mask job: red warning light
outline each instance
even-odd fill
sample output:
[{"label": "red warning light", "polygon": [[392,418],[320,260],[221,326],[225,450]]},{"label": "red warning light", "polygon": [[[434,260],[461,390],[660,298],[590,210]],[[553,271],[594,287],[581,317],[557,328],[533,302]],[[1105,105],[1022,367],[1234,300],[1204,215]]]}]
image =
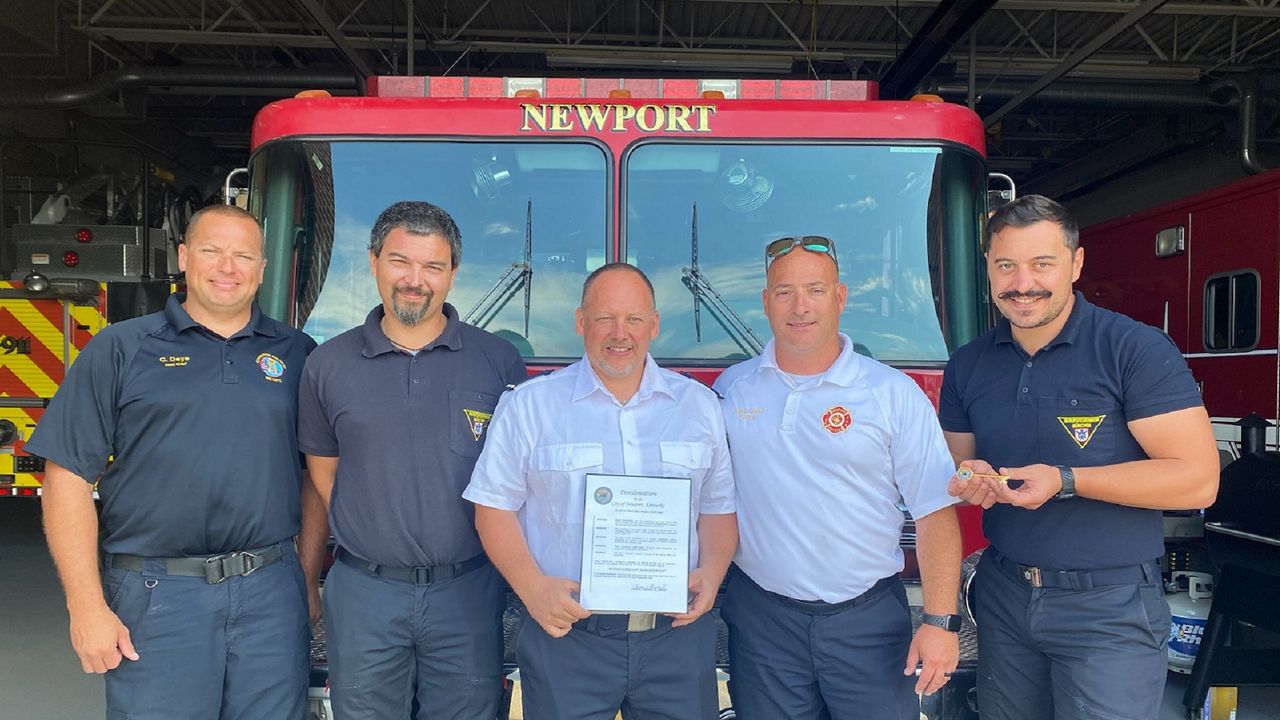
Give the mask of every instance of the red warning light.
[{"label": "red warning light", "polygon": [[73,268],[79,264],[80,260],[78,253],[74,251],[66,251],[62,257],[63,262],[66,267]]},{"label": "red warning light", "polygon": [[92,231],[87,228],[82,227],[77,230],[76,235],[76,240],[81,243],[88,243],[92,241],[93,237]]}]

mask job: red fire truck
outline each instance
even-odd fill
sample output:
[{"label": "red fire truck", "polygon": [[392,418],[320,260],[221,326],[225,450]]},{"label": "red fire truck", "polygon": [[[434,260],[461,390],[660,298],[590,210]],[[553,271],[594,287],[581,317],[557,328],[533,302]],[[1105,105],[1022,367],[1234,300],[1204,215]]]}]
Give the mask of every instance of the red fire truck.
[{"label": "red fire truck", "polygon": [[[1086,261],[1079,287],[1091,301],[1164,330],[1180,348],[1199,384],[1225,460],[1239,456],[1240,431],[1233,423],[1253,412],[1275,424],[1280,421],[1280,393],[1278,387],[1277,329],[1280,313],[1280,171],[1274,171],[1081,230]],[[1276,447],[1275,428],[1268,431],[1268,446]]]},{"label": "red fire truck", "polygon": [[[724,367],[759,352],[770,333],[758,299],[764,283],[763,246],[779,236],[818,234],[835,238],[849,299],[840,323],[863,353],[907,371],[935,401],[948,353],[984,330],[988,315],[979,240],[987,207],[983,127],[977,116],[961,106],[932,101],[878,102],[875,83],[850,81],[425,77],[371,77],[366,98],[307,97],[276,102],[255,119],[250,167],[250,209],[265,222],[269,261],[259,298],[265,311],[324,340],[358,324],[379,299],[367,268],[367,234],[377,214],[394,200],[427,199],[449,210],[464,233],[464,260],[449,298],[466,320],[512,341],[533,368],[562,366],[583,352],[571,320],[585,276],[606,261],[627,260],[644,270],[655,284],[663,330],[650,349],[657,361],[710,383]],[[964,665],[947,691],[925,700],[927,718],[970,718],[974,649],[969,627]],[[984,544],[975,512],[964,516],[966,553]],[[903,537],[911,572],[913,535]]]}]

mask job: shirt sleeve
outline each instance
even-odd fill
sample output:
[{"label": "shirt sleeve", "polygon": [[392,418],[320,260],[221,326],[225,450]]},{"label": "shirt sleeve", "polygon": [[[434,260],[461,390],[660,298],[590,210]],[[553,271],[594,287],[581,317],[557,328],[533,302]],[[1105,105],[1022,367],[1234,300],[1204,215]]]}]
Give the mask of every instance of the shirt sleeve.
[{"label": "shirt sleeve", "polygon": [[501,395],[488,429],[485,444],[475,465],[469,484],[462,494],[463,498],[476,504],[514,512],[523,507],[527,496],[527,473],[532,444],[523,427],[524,420],[517,393],[510,391]]},{"label": "shirt sleeve", "polygon": [[701,486],[698,509],[699,514],[728,514],[736,511],[736,493],[725,425],[718,401],[711,401],[703,412],[712,428],[714,442],[711,466]]},{"label": "shirt sleeve", "polygon": [[957,499],[947,494],[947,481],[955,471],[955,465],[945,442],[938,420],[928,399],[914,383],[908,380],[910,387],[900,387],[897,393],[897,433],[891,441],[890,455],[893,464],[895,481],[907,508],[913,517],[920,518],[956,503]]},{"label": "shirt sleeve", "polygon": [[324,457],[337,457],[339,453],[338,439],[325,404],[321,386],[322,381],[317,370],[318,364],[314,362],[308,362],[304,367],[299,387],[298,432],[299,449],[304,453]]},{"label": "shirt sleeve", "polygon": [[960,382],[958,378],[958,360],[954,356],[944,369],[937,416],[942,429],[949,432],[964,433],[972,433],[973,429],[964,404],[959,386]]},{"label": "shirt sleeve", "polygon": [[505,383],[513,386],[518,385],[528,378],[528,373],[526,365],[522,358],[517,351],[512,353],[511,359],[505,372]]},{"label": "shirt sleeve", "polygon": [[25,446],[27,452],[58,464],[92,484],[106,468],[108,459],[115,453],[114,440],[118,415],[117,399],[120,395],[120,385],[129,354],[120,346],[118,333],[100,335],[89,342],[70,368],[62,384],[42,416],[34,433]]},{"label": "shirt sleeve", "polygon": [[1130,421],[1203,405],[1203,399],[1184,359],[1170,338],[1154,328],[1144,327],[1127,338],[1128,351],[1123,353],[1121,370],[1123,381],[1122,396],[1126,419]]}]

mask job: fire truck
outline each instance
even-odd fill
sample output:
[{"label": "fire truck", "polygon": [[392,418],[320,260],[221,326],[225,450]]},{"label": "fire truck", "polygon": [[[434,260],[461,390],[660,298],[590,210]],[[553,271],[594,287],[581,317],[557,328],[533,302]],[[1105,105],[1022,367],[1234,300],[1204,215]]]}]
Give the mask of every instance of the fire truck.
[{"label": "fire truck", "polygon": [[1225,463],[1240,456],[1240,419],[1254,412],[1271,422],[1266,443],[1276,449],[1276,424],[1280,422],[1280,366],[1277,354],[1277,331],[1280,313],[1280,171],[1273,171],[1081,230],[1081,242],[1087,253],[1079,288],[1093,302],[1164,330],[1182,351],[1201,389]]},{"label": "fire truck", "polygon": [[[303,329],[321,342],[359,324],[380,298],[368,274],[367,245],[371,225],[380,211],[398,199],[427,199],[452,213],[463,233],[463,260],[449,299],[465,320],[511,341],[536,371],[573,363],[583,352],[571,320],[585,276],[605,262],[625,259],[645,271],[654,282],[663,330],[649,350],[659,362],[709,384],[726,366],[761,352],[770,331],[759,300],[764,281],[763,246],[777,237],[814,234],[834,238],[849,296],[841,322],[859,352],[907,371],[936,403],[948,352],[976,337],[989,324],[985,277],[978,246],[988,204],[983,127],[978,117],[964,107],[933,100],[879,102],[875,83],[858,81],[437,77],[370,77],[366,97],[299,97],[270,104],[255,118],[249,173],[249,208],[264,224],[269,262],[258,300],[266,313]],[[947,690],[924,700],[921,713],[930,718],[971,718],[975,650],[971,626],[966,629],[964,663]],[[977,512],[962,517],[966,554],[984,545]],[[904,541],[907,575],[918,579],[909,524]]]},{"label": "fire truck", "polygon": [[[0,497],[39,497],[45,460],[25,453],[24,445],[82,347],[107,324],[150,312],[161,307],[171,288],[167,278],[173,254],[165,231],[151,226],[147,188],[156,174],[143,152],[134,147],[101,142],[26,139],[0,143]],[[60,166],[51,149],[70,147],[83,164],[95,166],[96,171],[66,176],[31,171],[33,166]]]}]

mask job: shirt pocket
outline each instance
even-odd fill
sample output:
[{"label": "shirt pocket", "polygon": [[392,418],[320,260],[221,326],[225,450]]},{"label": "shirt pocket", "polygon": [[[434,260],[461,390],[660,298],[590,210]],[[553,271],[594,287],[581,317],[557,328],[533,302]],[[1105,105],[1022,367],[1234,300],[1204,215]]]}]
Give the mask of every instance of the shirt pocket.
[{"label": "shirt pocket", "polygon": [[483,446],[486,433],[499,397],[494,394],[461,389],[454,389],[449,392],[449,415],[447,423],[450,435],[450,447],[453,452],[468,458],[477,458]]},{"label": "shirt pocket", "polygon": [[690,478],[696,499],[698,490],[711,465],[712,459],[712,448],[700,442],[671,442],[659,442],[664,477]]},{"label": "shirt pocket", "polygon": [[1118,427],[1125,422],[1118,405],[1110,398],[1084,397],[1041,397],[1039,401],[1038,428],[1041,456],[1037,461],[1049,464],[1071,465],[1081,463],[1091,465],[1108,464],[1115,450]]},{"label": "shirt pocket", "polygon": [[600,473],[603,467],[603,445],[598,443],[574,443],[543,446],[536,448],[532,454],[529,484],[530,497],[526,502],[530,510],[544,519],[559,525],[583,523],[585,496],[585,476],[589,473]]}]

